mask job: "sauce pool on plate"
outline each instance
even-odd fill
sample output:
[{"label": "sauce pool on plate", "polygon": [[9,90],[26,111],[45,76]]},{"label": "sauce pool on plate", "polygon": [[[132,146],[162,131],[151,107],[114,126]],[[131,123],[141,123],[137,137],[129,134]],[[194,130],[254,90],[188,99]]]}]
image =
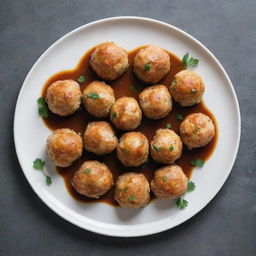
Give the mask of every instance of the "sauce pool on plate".
[{"label": "sauce pool on plate", "polygon": [[[146,135],[150,143],[157,129],[164,128],[170,124],[172,130],[179,134],[179,126],[182,121],[177,119],[177,115],[181,115],[185,117],[190,114],[199,112],[208,115],[214,122],[216,133],[212,141],[206,147],[189,150],[184,146],[181,158],[175,162],[182,167],[184,172],[188,178],[192,175],[193,166],[190,163],[191,161],[199,158],[205,161],[211,156],[217,143],[218,133],[217,124],[214,116],[209,109],[205,106],[204,101],[191,107],[181,107],[173,102],[173,108],[170,114],[165,118],[158,120],[147,119],[144,115],[141,124],[136,130],[141,132]],[[163,165],[155,162],[149,157],[148,163],[144,164],[140,167],[134,168],[123,166],[117,158],[115,151],[110,154],[104,156],[100,156],[84,151],[82,157],[71,166],[66,168],[57,167],[57,171],[64,179],[66,187],[72,197],[78,201],[87,202],[104,202],[116,206],[118,205],[114,200],[114,187],[105,195],[97,200],[88,198],[77,193],[72,187],[70,182],[75,171],[79,169],[83,162],[87,160],[97,160],[105,163],[111,169],[115,182],[118,176],[125,172],[132,171],[137,171],[143,173],[150,183],[155,170]],[[125,96],[131,96],[138,100],[138,94],[145,88],[149,86],[137,78],[133,71],[132,62],[137,52],[144,47],[139,47],[129,53],[129,68],[121,77],[114,81],[110,82],[106,81],[107,84],[111,85],[115,93],[116,99]],[[72,79],[76,81],[81,76],[85,76],[85,82],[79,84],[82,92],[90,82],[97,80],[102,81],[90,67],[89,63],[90,55],[94,51],[94,47],[83,56],[75,69],[59,72],[48,79],[43,88],[42,95],[44,97],[49,86],[54,82],[58,80]],[[89,115],[81,105],[81,109],[71,116],[65,117],[61,117],[51,113],[48,118],[43,120],[47,127],[52,130],[63,128],[70,128],[83,135],[88,122],[100,120]],[[158,84],[169,86],[175,74],[184,69],[181,60],[169,51],[171,68],[169,72]],[[121,131],[117,131],[117,136],[119,137],[125,132]],[[151,194],[151,200],[155,199],[152,193]],[[109,121],[109,117],[103,120]]]}]

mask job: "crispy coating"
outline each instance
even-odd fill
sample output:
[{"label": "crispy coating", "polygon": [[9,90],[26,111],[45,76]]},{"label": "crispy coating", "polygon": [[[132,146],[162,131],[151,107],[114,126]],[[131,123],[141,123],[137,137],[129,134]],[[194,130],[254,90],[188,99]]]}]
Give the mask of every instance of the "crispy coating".
[{"label": "crispy coating", "polygon": [[145,162],[148,158],[149,150],[149,144],[147,139],[146,136],[139,132],[130,132],[123,134],[117,147],[117,155],[118,159],[122,162],[123,165],[128,166],[135,166],[133,167],[139,166]]},{"label": "crispy coating", "polygon": [[198,74],[192,71],[188,70],[184,70],[182,71],[181,71],[175,75],[171,85],[169,88],[171,95],[172,96],[174,100],[182,106],[192,106],[192,105],[200,103],[205,90],[204,82]]},{"label": "crispy coating", "polygon": [[142,112],[139,106],[137,101],[132,97],[121,97],[114,103],[111,109],[110,114],[110,119],[117,129],[124,130],[133,130],[137,128],[140,125],[142,117]]},{"label": "crispy coating", "polygon": [[56,166],[63,167],[67,167],[71,165],[74,161],[81,157],[83,149],[83,142],[82,137],[72,130],[68,129],[56,129],[52,134],[48,136],[47,143],[48,154],[53,161]]},{"label": "crispy coating", "polygon": [[157,129],[156,133],[151,142],[150,150],[151,156],[155,161],[161,163],[166,164],[170,164],[174,163],[177,159],[179,159],[182,153],[183,146],[180,138],[173,130],[167,129]]},{"label": "crispy coating", "polygon": [[170,58],[168,53],[163,49],[157,46],[151,45],[141,50],[135,56],[133,65],[134,67],[134,71],[138,78],[147,83],[154,84],[158,82],[169,72],[170,68]]},{"label": "crispy coating", "polygon": [[180,126],[180,135],[183,142],[183,143],[187,145],[188,149],[191,149],[205,146],[206,145],[212,140],[215,135],[215,128],[213,123],[211,119],[207,115],[200,113],[194,113],[187,116]]},{"label": "crispy coating", "polygon": [[72,80],[58,80],[50,85],[47,90],[45,98],[49,108],[52,112],[58,115],[63,116],[67,116],[73,114],[73,113],[80,108],[82,93],[81,95],[80,87],[78,83]]},{"label": "crispy coating", "polygon": [[118,140],[112,127],[108,122],[102,121],[98,121],[96,122],[91,122],[88,124],[84,134],[84,146],[87,151],[92,152],[96,154],[101,155],[107,154],[113,151],[117,147],[118,141]]},{"label": "crispy coating", "polygon": [[172,109],[172,99],[170,94],[166,86],[162,85],[156,85],[145,88],[139,95],[139,100],[140,106],[144,114],[150,119],[160,119],[165,117],[169,114]]},{"label": "crispy coating", "polygon": [[183,172],[182,168],[177,165],[169,165],[156,170],[154,174],[154,178],[151,182],[151,188],[156,197],[160,199],[175,199],[181,196],[186,192],[187,188],[188,180],[186,176]]},{"label": "crispy coating", "polygon": [[87,85],[87,86],[83,92],[83,104],[87,111],[92,115],[98,118],[103,118],[108,116],[111,108],[115,101],[115,97],[113,89],[108,85],[104,82],[98,81],[94,81]]},{"label": "crispy coating", "polygon": [[118,202],[121,207],[130,208],[139,208],[145,206],[149,202],[150,198],[150,187],[148,182],[144,175],[140,173],[129,172],[122,175],[118,177],[118,179],[116,183],[115,190],[114,199]]},{"label": "crispy coating", "polygon": [[99,198],[110,190],[114,183],[113,180],[113,176],[109,168],[103,163],[97,162],[99,161],[85,161],[81,166],[78,171],[76,171],[71,182],[72,185],[77,192],[85,196],[92,198]]},{"label": "crispy coating", "polygon": [[121,47],[117,45],[113,42],[106,42],[99,44],[95,49],[91,55],[90,62],[92,69],[96,72],[98,76],[106,80],[107,80],[111,81],[116,79],[122,75],[128,68],[129,67],[128,58],[127,52]]}]

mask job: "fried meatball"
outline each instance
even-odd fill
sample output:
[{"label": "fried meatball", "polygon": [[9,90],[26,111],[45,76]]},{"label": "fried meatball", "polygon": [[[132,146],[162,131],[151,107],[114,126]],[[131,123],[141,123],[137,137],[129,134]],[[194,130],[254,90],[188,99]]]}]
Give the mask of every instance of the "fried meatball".
[{"label": "fried meatball", "polygon": [[187,70],[183,70],[176,74],[169,89],[170,89],[171,96],[172,96],[174,100],[182,106],[191,106],[200,102],[202,98],[203,94],[205,90],[204,82],[203,81],[199,75],[192,71]]},{"label": "fried meatball", "polygon": [[172,109],[172,99],[170,94],[166,86],[162,85],[154,85],[143,90],[139,95],[139,100],[140,106],[144,114],[150,119],[159,119],[163,118],[169,114]]},{"label": "fried meatball", "polygon": [[92,68],[97,74],[100,77],[106,80],[107,80],[111,81],[116,79],[122,75],[128,68],[129,67],[128,58],[127,52],[121,47],[117,45],[113,42],[105,42],[100,44],[95,48],[95,49],[91,55],[90,60],[90,64]]},{"label": "fried meatball", "polygon": [[158,82],[159,81],[169,72],[170,68],[170,58],[168,53],[163,49],[157,46],[152,45],[140,50],[135,56],[133,66],[134,64],[134,71],[138,78],[147,83],[153,84]]},{"label": "fried meatball", "polygon": [[194,113],[187,116],[180,126],[180,135],[183,142],[183,143],[187,145],[188,149],[191,149],[205,146],[206,145],[212,140],[215,135],[215,128],[212,120],[207,115],[200,113]]},{"label": "fried meatball", "polygon": [[150,198],[150,187],[148,182],[144,175],[140,173],[129,172],[119,176],[115,186],[115,190],[114,199],[118,202],[121,207],[132,208],[139,208],[144,206],[149,202]]},{"label": "fried meatball", "polygon": [[90,122],[87,126],[84,135],[84,146],[87,151],[92,152],[96,154],[101,155],[107,154],[113,151],[117,147],[118,141],[118,140],[113,129],[109,123],[104,121],[99,121],[97,122]]},{"label": "fried meatball", "polygon": [[182,149],[183,147],[182,142],[179,136],[173,131],[169,129],[160,129],[156,131],[156,133],[151,142],[150,152],[153,159],[157,162],[166,164],[170,164],[174,163],[177,159],[179,159],[182,153]]},{"label": "fried meatball", "polygon": [[111,109],[110,115],[110,119],[117,129],[124,130],[133,130],[137,128],[140,125],[142,117],[142,112],[139,106],[137,101],[134,98],[130,97],[121,97],[114,103]]},{"label": "fried meatball", "polygon": [[52,134],[48,136],[47,143],[48,154],[53,161],[56,166],[63,167],[67,167],[71,165],[74,161],[81,157],[83,149],[83,141],[81,136],[74,131],[69,129],[56,129]]},{"label": "fried meatball", "polygon": [[175,199],[181,196],[186,193],[188,182],[188,180],[182,169],[182,168],[177,165],[170,165],[158,169],[155,171],[153,179],[151,182],[151,188],[156,197],[160,199]]},{"label": "fried meatball", "polygon": [[85,196],[92,198],[99,198],[110,190],[114,183],[113,180],[113,176],[111,172],[107,166],[103,163],[101,163],[97,161],[85,161],[81,166],[78,171],[76,171],[71,182],[72,185],[77,192]]},{"label": "fried meatball", "polygon": [[87,111],[92,115],[98,118],[102,118],[108,116],[111,108],[115,101],[115,97],[113,89],[108,85],[103,82],[97,81],[93,81],[87,86],[83,92],[83,104]]},{"label": "fried meatball", "polygon": [[122,162],[122,164],[126,166],[135,167],[139,166],[145,162],[148,158],[149,148],[149,144],[147,139],[146,136],[139,132],[129,132],[124,134],[123,134],[120,139],[119,143],[117,147],[117,155],[118,159]]},{"label": "fried meatball", "polygon": [[62,116],[67,116],[73,114],[73,113],[80,108],[82,93],[81,95],[80,87],[78,83],[72,80],[58,80],[50,85],[47,90],[45,99],[47,103],[50,110],[55,114]]}]

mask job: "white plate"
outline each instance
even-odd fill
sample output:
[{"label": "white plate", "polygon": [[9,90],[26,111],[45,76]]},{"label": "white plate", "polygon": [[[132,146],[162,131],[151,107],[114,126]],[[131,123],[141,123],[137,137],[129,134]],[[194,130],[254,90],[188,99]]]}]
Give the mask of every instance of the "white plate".
[{"label": "white plate", "polygon": [[[93,22],[83,26],[67,34],[51,46],[38,60],[31,69],[24,82],[17,101],[14,123],[14,134],[16,150],[20,164],[27,179],[38,196],[54,211],[68,221],[82,228],[101,234],[124,237],[148,235],[166,230],[174,227],[189,219],[209,203],[223,185],[231,170],[236,157],[240,139],[240,116],[238,102],[231,82],[222,66],[209,50],[188,34],[168,24],[158,21],[145,18],[133,17],[116,17]],[[175,207],[173,202],[156,200],[143,209],[123,209],[119,207],[115,208],[103,203],[88,204],[80,203],[72,198],[67,191],[62,177],[57,174],[54,167],[47,157],[45,146],[46,138],[51,132],[43,123],[37,112],[37,106],[36,101],[40,96],[42,88],[47,79],[57,72],[75,68],[82,55],[92,47],[104,41],[114,41],[128,50],[147,44],[155,44],[167,49],[181,57],[187,52],[200,60],[200,65],[195,69],[204,79],[206,86],[206,91],[204,95],[204,102],[214,114],[218,123],[219,135],[217,146],[214,153],[206,163],[203,168],[194,170],[192,177],[197,186],[195,191],[184,196],[189,203],[186,209],[180,210]],[[52,176],[53,182],[51,186],[47,186],[40,172],[35,171],[32,167],[32,161],[38,157],[46,159],[46,172]]]}]

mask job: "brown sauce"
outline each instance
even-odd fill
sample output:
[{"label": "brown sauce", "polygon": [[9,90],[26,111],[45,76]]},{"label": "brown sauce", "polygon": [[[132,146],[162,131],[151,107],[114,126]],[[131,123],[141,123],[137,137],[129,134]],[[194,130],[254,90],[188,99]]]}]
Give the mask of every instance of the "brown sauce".
[{"label": "brown sauce", "polygon": [[[179,126],[181,122],[176,117],[177,114],[182,114],[184,117],[191,113],[201,112],[209,116],[214,122],[216,130],[216,134],[213,140],[205,147],[189,151],[184,147],[182,155],[180,159],[175,162],[182,167],[187,177],[191,176],[193,168],[190,163],[192,160],[200,158],[206,161],[212,154],[216,145],[218,136],[216,119],[202,101],[200,104],[190,107],[183,108],[174,103],[171,113],[166,118],[158,120],[150,120],[143,116],[142,123],[136,130],[145,134],[150,142],[154,135],[156,130],[160,128],[165,128],[167,123],[171,123],[172,129],[179,134]],[[112,170],[115,182],[118,176],[127,171],[136,171],[144,173],[148,180],[151,181],[155,169],[162,166],[149,158],[149,163],[139,168],[129,168],[122,165],[116,157],[115,152],[104,156],[97,156],[91,153],[84,152],[83,156],[70,167],[66,168],[57,168],[58,172],[64,179],[67,189],[74,199],[84,202],[104,202],[113,205],[117,205],[113,198],[114,192],[114,188],[101,198],[96,200],[85,197],[77,193],[69,183],[74,173],[85,160],[98,160],[105,163]],[[123,96],[131,96],[138,99],[138,94],[148,85],[139,80],[134,74],[132,68],[132,63],[135,55],[142,47],[133,50],[129,54],[129,69],[118,79],[112,82],[107,82],[111,85],[115,92],[116,99]],[[81,75],[86,76],[86,81],[80,84],[82,92],[91,81],[98,80],[102,80],[94,73],[90,67],[89,62],[90,55],[94,49],[94,47],[84,55],[77,66],[74,70],[63,71],[54,75],[45,83],[42,94],[44,98],[47,88],[54,82],[58,80],[71,79],[76,80]],[[79,111],[68,117],[61,117],[51,113],[48,118],[44,120],[47,127],[52,130],[60,128],[69,128],[74,130],[83,134],[88,122],[93,121],[98,119],[90,116],[82,106]],[[183,67],[180,59],[170,52],[171,70],[164,79],[158,83],[169,86],[172,80],[174,75],[183,69]],[[136,91],[131,90],[130,86],[136,86]],[[117,135],[120,136],[123,132],[117,130]],[[152,193],[151,199],[155,198]]]}]

